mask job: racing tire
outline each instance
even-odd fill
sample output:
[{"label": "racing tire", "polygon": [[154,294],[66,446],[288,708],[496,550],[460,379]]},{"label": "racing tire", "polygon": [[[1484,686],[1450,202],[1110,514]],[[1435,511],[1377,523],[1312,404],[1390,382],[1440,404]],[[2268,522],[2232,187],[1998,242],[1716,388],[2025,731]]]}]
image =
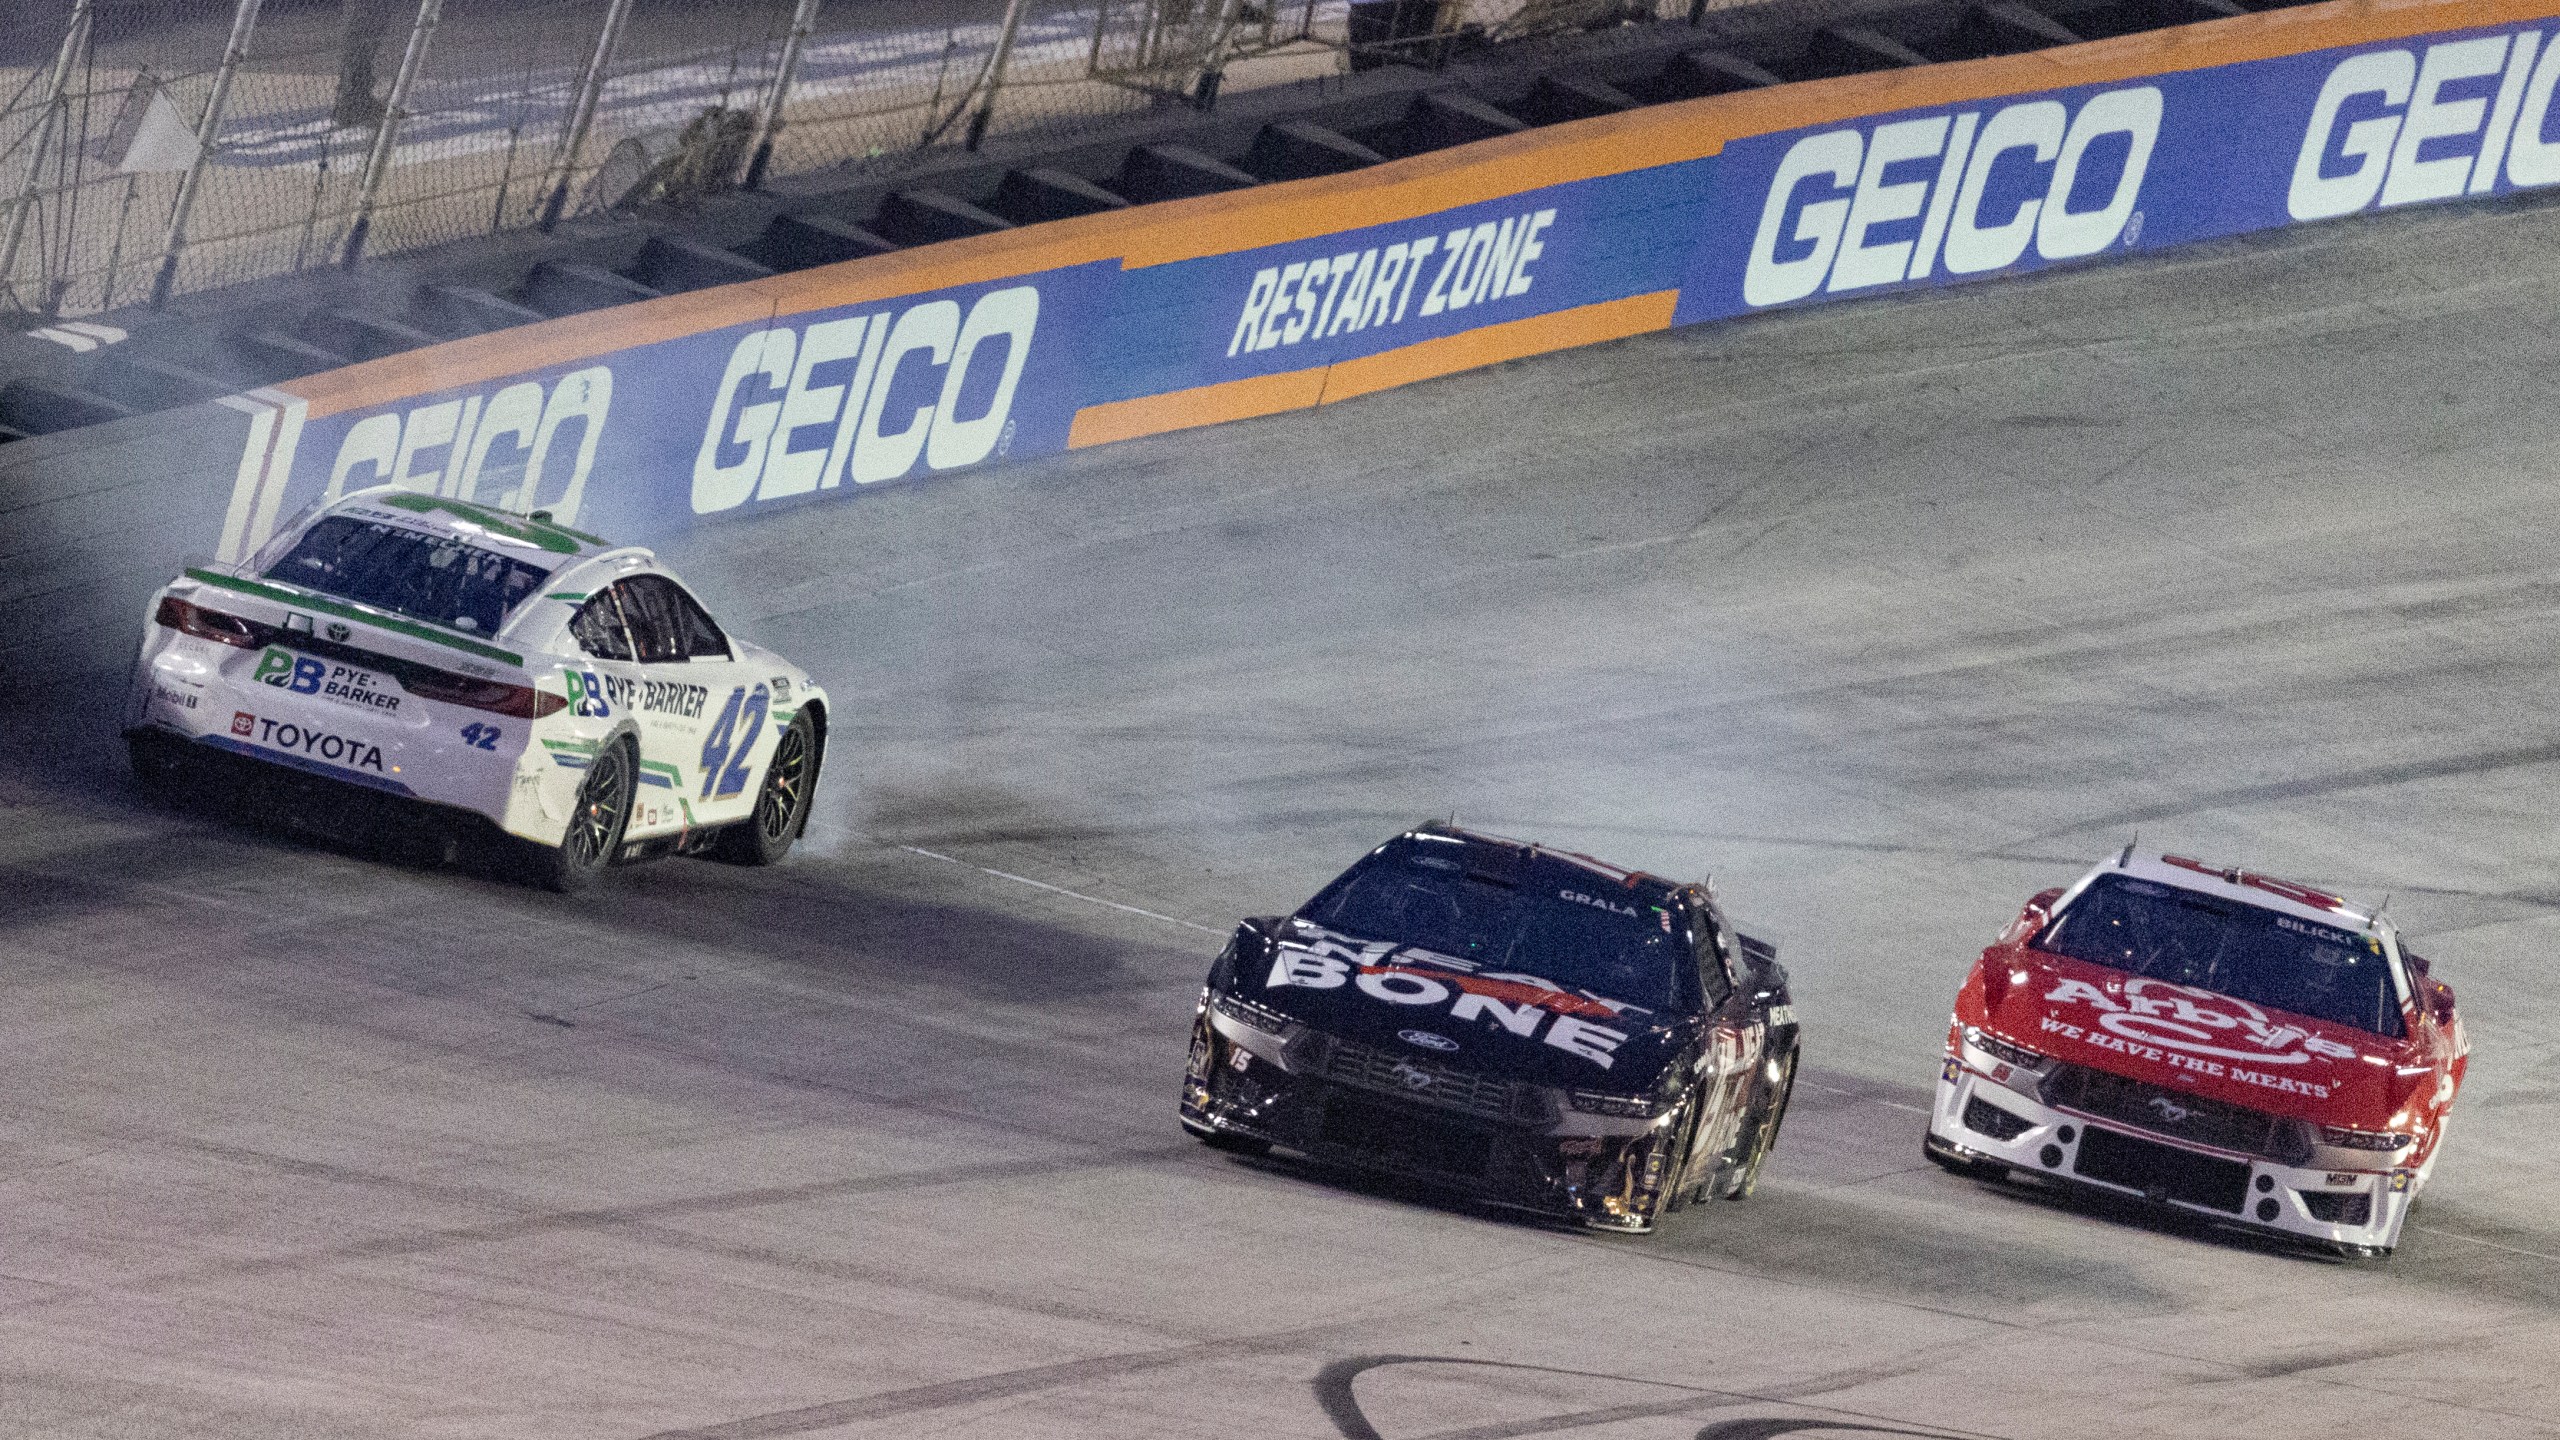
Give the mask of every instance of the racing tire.
[{"label": "racing tire", "polygon": [[127,737],[128,756],[134,776],[144,791],[156,798],[172,799],[184,795],[199,777],[199,770],[176,743],[153,733],[135,733]]},{"label": "racing tire", "polygon": [[805,828],[817,773],[818,747],[815,727],[804,712],[794,716],[777,741],[749,819],[722,830],[713,853],[720,859],[732,864],[764,866],[781,862]]},{"label": "racing tire", "polygon": [[1797,1062],[1797,1050],[1790,1047],[1774,1080],[1775,1098],[1755,1113],[1751,1121],[1743,1153],[1725,1181],[1718,1198],[1735,1202],[1749,1198],[1755,1190],[1761,1170],[1779,1135],[1791,1097]]},{"label": "racing tire", "polygon": [[1702,1113],[1693,1095],[1683,1102],[1688,1111],[1674,1130],[1681,1135],[1677,1153],[1677,1163],[1669,1170],[1673,1182],[1659,1203],[1659,1215],[1676,1213],[1704,1198],[1707,1187],[1704,1183],[1688,1184],[1679,1183],[1692,1164]]},{"label": "racing tire", "polygon": [[629,820],[638,776],[633,747],[628,740],[616,740],[598,751],[579,790],[560,844],[540,847],[535,866],[536,878],[550,890],[567,894],[584,888],[615,860]]}]

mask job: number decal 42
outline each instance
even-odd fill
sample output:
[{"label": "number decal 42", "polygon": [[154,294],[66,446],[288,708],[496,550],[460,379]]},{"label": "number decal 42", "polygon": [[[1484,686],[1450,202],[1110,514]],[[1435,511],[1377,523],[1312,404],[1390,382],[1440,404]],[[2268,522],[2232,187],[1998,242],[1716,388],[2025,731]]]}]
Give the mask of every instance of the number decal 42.
[{"label": "number decal 42", "polygon": [[476,722],[464,727],[459,734],[468,745],[485,750],[495,750],[504,732],[497,726]]},{"label": "number decal 42", "polygon": [[749,779],[748,763],[768,717],[770,698],[766,686],[758,683],[751,691],[744,687],[733,689],[704,742],[700,758],[703,777],[700,799],[732,798],[744,791]]}]

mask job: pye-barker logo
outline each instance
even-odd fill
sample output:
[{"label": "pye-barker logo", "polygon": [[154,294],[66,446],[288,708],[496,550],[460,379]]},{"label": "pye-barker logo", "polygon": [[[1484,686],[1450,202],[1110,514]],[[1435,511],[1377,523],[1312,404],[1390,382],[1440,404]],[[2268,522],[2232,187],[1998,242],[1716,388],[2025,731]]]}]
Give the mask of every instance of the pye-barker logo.
[{"label": "pye-barker logo", "polygon": [[2072,111],[2056,99],[2025,100],[1989,113],[1966,111],[1821,132],[1797,140],[1776,166],[1747,262],[1742,296],[1753,308],[1792,303],[1826,288],[1834,293],[1928,278],[1939,267],[1959,276],[2002,270],[2033,253],[2049,262],[2097,254],[2127,235],[2162,121],[2163,97],[2157,88],[2146,86],[2098,92]]}]

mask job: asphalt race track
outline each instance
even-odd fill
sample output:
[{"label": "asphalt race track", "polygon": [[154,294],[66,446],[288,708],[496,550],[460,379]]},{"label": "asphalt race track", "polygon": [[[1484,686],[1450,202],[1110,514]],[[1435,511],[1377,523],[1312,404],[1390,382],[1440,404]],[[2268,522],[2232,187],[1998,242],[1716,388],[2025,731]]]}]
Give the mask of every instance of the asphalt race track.
[{"label": "asphalt race track", "polygon": [[[13,722],[0,867],[0,1435],[58,1437],[1517,1437],[2005,1436],[2560,1435],[2560,672],[2560,209],[2508,207],[2368,220],[2146,262],[1641,339],[1280,418],[910,486],[701,530],[669,550],[733,623],[826,676],[840,705],[819,826],[781,870],[661,864],[576,900],[146,805],[104,745],[78,740],[99,686]],[[1399,825],[1447,815],[1718,885],[1794,969],[1809,1067],[1760,1195],[1682,1214],[1647,1241],[1560,1234],[1197,1147],[1172,1112],[1198,978],[1234,916],[1283,909]],[[1937,1172],[1920,1160],[1921,1111],[1956,979],[2019,902],[2140,831],[2153,843],[2380,897],[2462,996],[2476,1051],[2447,1158],[2392,1262],[2352,1266]]]}]

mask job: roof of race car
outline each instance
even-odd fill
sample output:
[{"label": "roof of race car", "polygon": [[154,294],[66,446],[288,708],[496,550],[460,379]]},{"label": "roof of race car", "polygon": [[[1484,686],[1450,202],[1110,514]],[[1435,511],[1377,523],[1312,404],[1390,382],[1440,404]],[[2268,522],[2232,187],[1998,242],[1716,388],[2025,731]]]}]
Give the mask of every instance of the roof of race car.
[{"label": "roof of race car", "polygon": [[2119,855],[2099,865],[2073,887],[2074,895],[2100,874],[2119,873],[2196,892],[2205,893],[2335,927],[2357,930],[2389,931],[2390,923],[2378,914],[2352,906],[2341,897],[2300,884],[2241,869],[2162,852],[2141,852],[2128,845]]},{"label": "roof of race car", "polygon": [[380,486],[351,494],[312,516],[313,521],[332,515],[368,515],[461,540],[532,548],[569,561],[619,548],[599,537],[563,526],[543,512],[528,515],[392,486]]},{"label": "roof of race car", "polygon": [[1680,889],[1677,883],[1647,872],[1625,869],[1583,854],[1459,827],[1453,822],[1427,822],[1406,832],[1410,837],[1460,840],[1466,843],[1501,847],[1520,852],[1524,858],[1531,856],[1564,863],[1587,871],[1613,884],[1627,887],[1658,886],[1668,890]]}]

